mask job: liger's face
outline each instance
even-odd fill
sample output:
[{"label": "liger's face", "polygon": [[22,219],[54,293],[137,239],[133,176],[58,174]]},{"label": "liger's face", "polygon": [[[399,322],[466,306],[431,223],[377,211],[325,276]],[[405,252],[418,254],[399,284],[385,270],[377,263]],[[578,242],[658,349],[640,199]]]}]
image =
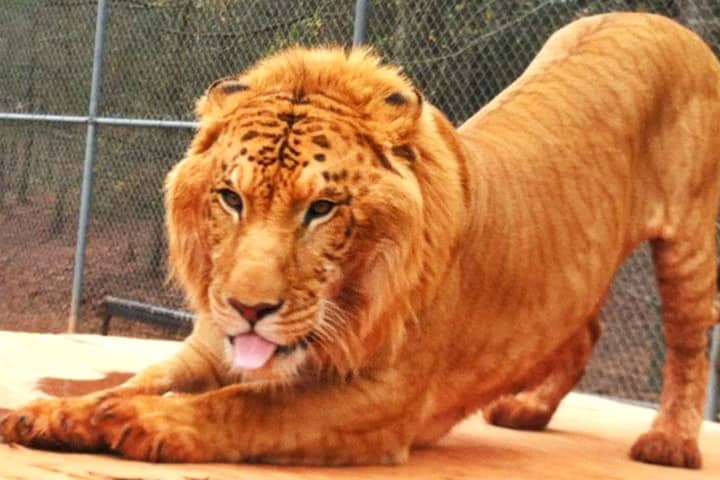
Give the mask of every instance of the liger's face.
[{"label": "liger's face", "polygon": [[350,109],[319,94],[299,100],[278,93],[262,98],[232,114],[204,155],[213,167],[207,198],[212,265],[208,293],[210,315],[227,336],[226,356],[233,369],[249,379],[287,378],[307,368],[350,363],[353,352],[362,343],[359,313],[370,302],[368,278],[376,257],[397,236],[386,231],[388,220],[401,226],[405,220],[402,205],[411,201],[402,189],[406,182]]}]

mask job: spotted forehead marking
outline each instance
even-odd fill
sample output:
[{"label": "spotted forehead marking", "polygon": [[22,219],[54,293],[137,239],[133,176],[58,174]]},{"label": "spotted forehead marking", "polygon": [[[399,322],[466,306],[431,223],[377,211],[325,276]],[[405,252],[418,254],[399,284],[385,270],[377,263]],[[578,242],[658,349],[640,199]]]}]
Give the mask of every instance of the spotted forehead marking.
[{"label": "spotted forehead marking", "polygon": [[311,141],[315,144],[325,149],[327,149],[331,147],[330,143],[326,136],[323,134],[319,134],[321,135],[316,135],[311,138]]},{"label": "spotted forehead marking", "polygon": [[257,131],[251,130],[247,131],[241,138],[242,141],[248,141],[258,136],[259,135]]},{"label": "spotted forehead marking", "polygon": [[[399,174],[390,161],[389,154],[410,161],[414,159],[414,150],[405,144],[386,151],[364,127],[362,115],[343,105],[336,99],[325,99],[318,101],[315,95],[310,99],[301,92],[292,96],[285,94],[269,95],[235,113],[243,120],[234,127],[238,137],[242,143],[238,160],[244,159],[263,168],[275,165],[291,170],[306,167],[313,162],[326,162],[327,151],[334,148],[346,155],[353,143],[366,152],[369,150],[372,163],[394,173]],[[360,165],[365,157],[361,151],[352,156]],[[346,148],[336,145],[337,140],[345,144]],[[330,114],[322,114],[317,110],[324,110]]]},{"label": "spotted forehead marking", "polygon": [[[251,122],[244,122],[235,128],[242,129],[249,129],[240,135],[240,142],[247,142],[241,147],[240,156],[250,162],[255,163],[262,167],[268,167],[277,163],[281,167],[292,169],[309,166],[310,160],[321,162],[326,161],[326,155],[317,149],[331,149],[331,144],[326,134],[321,132],[327,128],[318,122],[319,117],[310,118],[306,112],[300,112],[282,111],[278,113],[272,113],[272,119],[267,119],[269,111],[264,111],[265,115],[255,115],[255,120]],[[264,137],[270,141],[253,145],[249,142]]]}]

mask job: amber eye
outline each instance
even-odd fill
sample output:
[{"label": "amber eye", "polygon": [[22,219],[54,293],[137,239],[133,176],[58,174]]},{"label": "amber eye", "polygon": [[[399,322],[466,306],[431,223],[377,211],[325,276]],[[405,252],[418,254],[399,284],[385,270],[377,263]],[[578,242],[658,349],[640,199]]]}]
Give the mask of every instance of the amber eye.
[{"label": "amber eye", "polygon": [[320,218],[325,217],[331,213],[337,205],[333,202],[328,200],[319,200],[311,203],[305,215],[304,222],[305,225],[309,225],[312,221]]},{"label": "amber eye", "polygon": [[217,191],[220,196],[222,204],[228,209],[237,212],[239,215],[242,211],[243,207],[243,202],[241,196],[229,189],[221,189]]}]

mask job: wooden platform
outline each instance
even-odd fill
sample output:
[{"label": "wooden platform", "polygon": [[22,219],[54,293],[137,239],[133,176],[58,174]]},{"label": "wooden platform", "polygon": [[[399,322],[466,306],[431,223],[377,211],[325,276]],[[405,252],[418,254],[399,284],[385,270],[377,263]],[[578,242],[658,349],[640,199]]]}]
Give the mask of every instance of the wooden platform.
[{"label": "wooden platform", "polygon": [[[647,428],[653,414],[652,410],[580,394],[572,394],[564,402],[546,432],[520,432],[487,426],[480,416],[472,417],[458,426],[435,448],[413,452],[409,464],[398,467],[309,468],[214,464],[206,465],[158,465],[127,461],[103,455],[67,454],[0,445],[0,478],[7,479],[213,479],[396,479],[403,478],[422,479],[604,479],[720,479],[720,424],[704,423],[701,439],[704,470],[692,471],[640,464],[628,459],[627,452],[635,437]],[[128,374],[169,355],[178,348],[179,343],[86,335],[59,335],[0,332],[0,408],[11,408],[48,392],[59,395],[80,393],[122,381]]]}]

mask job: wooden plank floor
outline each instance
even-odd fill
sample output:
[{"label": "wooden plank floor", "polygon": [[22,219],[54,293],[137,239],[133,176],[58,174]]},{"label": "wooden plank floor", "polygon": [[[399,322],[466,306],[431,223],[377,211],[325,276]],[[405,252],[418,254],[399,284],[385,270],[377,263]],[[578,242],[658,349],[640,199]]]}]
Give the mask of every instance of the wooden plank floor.
[{"label": "wooden plank floor", "polygon": [[[654,479],[720,479],[720,425],[706,422],[703,427],[701,445],[705,466],[699,472],[640,464],[628,459],[627,452],[635,437],[648,427],[654,411],[586,395],[572,394],[563,402],[547,432],[521,432],[487,426],[478,414],[460,424],[437,447],[413,453],[408,464],[397,467],[312,468],[217,464],[201,465],[158,465],[127,461],[104,455],[67,454],[0,445],[0,478],[7,479],[214,479],[377,479],[542,479]],[[59,335],[0,332],[0,407],[8,409],[48,392],[63,394],[86,391],[119,381],[143,366],[171,354],[180,345],[175,342],[143,340],[85,335]]]}]

